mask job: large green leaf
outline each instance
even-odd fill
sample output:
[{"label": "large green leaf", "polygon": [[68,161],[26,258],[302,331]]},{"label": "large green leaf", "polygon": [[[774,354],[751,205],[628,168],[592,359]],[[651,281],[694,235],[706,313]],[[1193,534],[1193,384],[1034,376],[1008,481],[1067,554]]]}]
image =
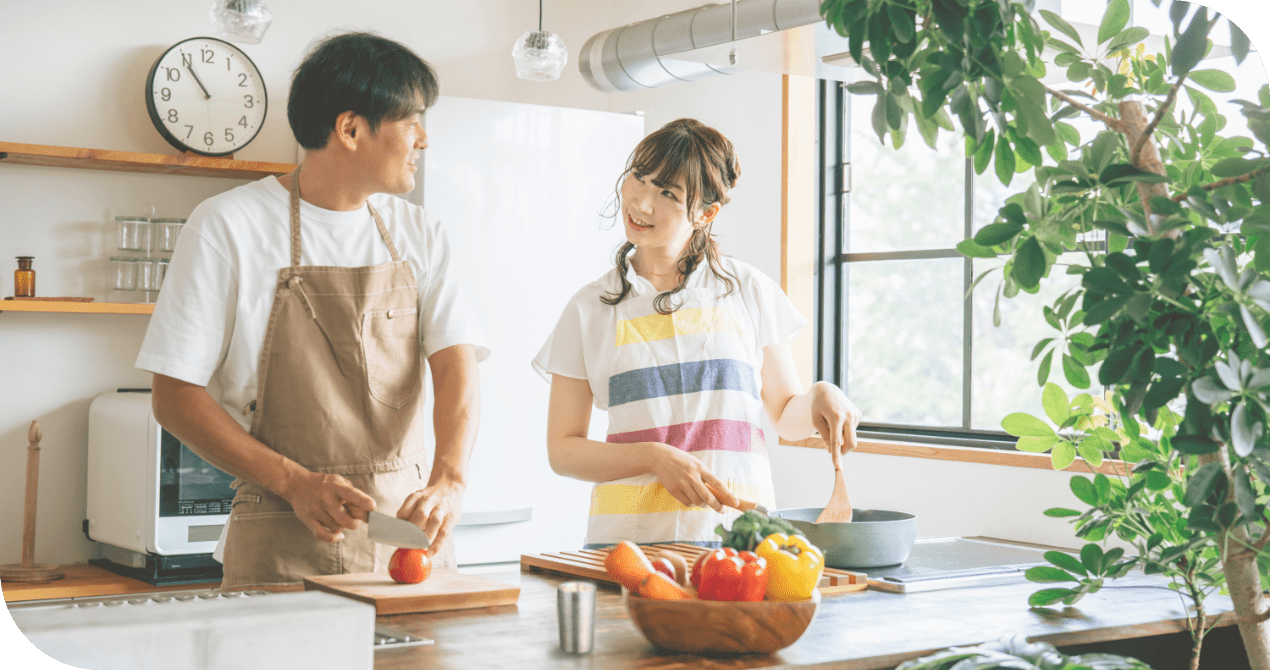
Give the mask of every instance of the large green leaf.
[{"label": "large green leaf", "polygon": [[1250,50],[1251,44],[1247,35],[1236,25],[1234,21],[1228,21],[1231,35],[1231,52],[1235,59],[1237,64],[1241,64],[1246,57]]},{"label": "large green leaf", "polygon": [[1075,41],[1079,46],[1083,47],[1083,43],[1078,32],[1065,20],[1060,16],[1048,10],[1041,9],[1040,13],[1042,17],[1047,23]]},{"label": "large green leaf", "polygon": [[1001,424],[1004,430],[1011,435],[1018,437],[1055,437],[1054,429],[1041,420],[1026,413],[1016,412],[1008,415],[1002,419]]},{"label": "large green leaf", "polygon": [[1021,245],[1015,255],[1011,275],[1023,289],[1033,288],[1039,285],[1039,281],[1046,269],[1046,257],[1036,237],[1030,237]]},{"label": "large green leaf", "polygon": [[988,248],[980,245],[972,239],[967,239],[957,244],[956,248],[958,252],[965,256],[973,258],[997,258],[997,253]]},{"label": "large green leaf", "polygon": [[1088,436],[1079,443],[1077,450],[1080,456],[1093,467],[1098,467],[1102,464],[1103,458],[1103,446],[1102,441],[1097,438],[1092,436]]},{"label": "large green leaf", "polygon": [[1062,360],[1062,366],[1065,378],[1074,387],[1083,389],[1089,388],[1091,379],[1089,374],[1084,365],[1082,364],[1072,355],[1064,354]]},{"label": "large green leaf", "polygon": [[1051,457],[1052,463],[1052,467],[1056,470],[1062,470],[1069,466],[1074,462],[1076,455],[1076,449],[1070,441],[1063,440],[1054,445]]},{"label": "large green leaf", "polygon": [[1020,437],[1016,444],[1016,448],[1020,451],[1032,453],[1043,453],[1050,450],[1060,441],[1056,434],[1046,437]]},{"label": "large green leaf", "polygon": [[1199,85],[1209,90],[1216,92],[1233,92],[1236,88],[1236,81],[1231,75],[1224,71],[1212,69],[1194,70],[1190,72],[1189,79]]},{"label": "large green leaf", "polygon": [[1229,157],[1221,160],[1212,165],[1211,170],[1214,176],[1221,178],[1240,176],[1255,171],[1260,168],[1270,164],[1270,159],[1251,160],[1241,157]]},{"label": "large green leaf", "polygon": [[1075,496],[1083,502],[1091,506],[1098,506],[1098,495],[1094,485],[1089,479],[1083,476],[1077,475],[1072,477],[1070,483],[1070,487]]},{"label": "large green leaf", "polygon": [[1107,50],[1110,53],[1115,53],[1128,47],[1133,46],[1144,40],[1150,35],[1150,31],[1146,28],[1137,26],[1126,29],[1112,39],[1108,45]]},{"label": "large green leaf", "polygon": [[990,247],[1002,244],[1012,239],[1022,232],[1024,225],[1016,223],[1007,222],[989,224],[976,232],[973,241],[981,247]]},{"label": "large green leaf", "polygon": [[1171,72],[1176,77],[1189,73],[1202,59],[1207,49],[1208,19],[1208,11],[1206,7],[1200,5],[1192,16],[1191,21],[1186,30],[1181,34],[1172,50]]},{"label": "large green leaf", "polygon": [[1066,571],[1059,568],[1047,566],[1036,566],[1028,569],[1025,573],[1025,576],[1029,581],[1041,583],[1049,583],[1069,581],[1078,582],[1079,580]]},{"label": "large green leaf", "polygon": [[1130,7],[1127,0],[1112,0],[1104,14],[1098,30],[1098,44],[1108,42],[1125,28],[1130,17]]},{"label": "large green leaf", "polygon": [[1108,185],[1117,185],[1129,182],[1158,183],[1165,183],[1169,181],[1168,177],[1144,170],[1127,163],[1110,164],[1100,172],[1099,180]]},{"label": "large green leaf", "polygon": [[1211,462],[1200,466],[1188,480],[1183,501],[1188,507],[1194,507],[1203,503],[1212,495],[1220,483],[1225,484],[1225,475],[1219,462]]},{"label": "large green leaf", "polygon": [[1088,573],[1085,568],[1077,558],[1063,551],[1052,551],[1047,551],[1043,554],[1044,558],[1057,566],[1074,574],[1084,575]]},{"label": "large green leaf", "polygon": [[1070,401],[1063,389],[1056,384],[1048,383],[1044,386],[1042,393],[1042,405],[1047,415],[1054,424],[1061,426],[1068,418]]},{"label": "large green leaf", "polygon": [[1003,136],[998,138],[995,150],[995,170],[998,177],[1002,184],[1008,186],[1012,180],[1015,173],[1015,157],[1014,152],[1007,139]]},{"label": "large green leaf", "polygon": [[[1072,597],[1079,592],[1071,589],[1059,588],[1053,588],[1049,589],[1042,589],[1030,595],[1028,599],[1028,605],[1032,607],[1043,607],[1055,604]],[[1026,667],[1033,667],[1030,663]]]}]

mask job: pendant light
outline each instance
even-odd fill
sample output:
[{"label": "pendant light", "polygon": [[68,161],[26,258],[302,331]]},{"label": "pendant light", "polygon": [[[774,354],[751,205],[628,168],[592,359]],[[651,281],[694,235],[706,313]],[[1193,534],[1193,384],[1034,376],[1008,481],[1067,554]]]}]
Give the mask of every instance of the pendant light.
[{"label": "pendant light", "polygon": [[227,40],[253,44],[259,43],[272,21],[272,16],[261,0],[214,0],[211,12],[211,17],[218,30],[219,35]]},{"label": "pendant light", "polygon": [[554,33],[542,31],[542,0],[539,0],[539,25],[537,31],[529,30],[516,41],[512,51],[518,77],[536,81],[551,81],[557,79],[567,63],[568,53],[563,41]]}]

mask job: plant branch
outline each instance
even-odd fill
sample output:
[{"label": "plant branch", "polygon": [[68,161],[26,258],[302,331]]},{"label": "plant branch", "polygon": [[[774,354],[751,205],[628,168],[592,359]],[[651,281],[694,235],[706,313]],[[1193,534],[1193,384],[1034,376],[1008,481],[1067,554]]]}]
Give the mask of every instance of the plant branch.
[{"label": "plant branch", "polygon": [[[1270,173],[1270,164],[1257,170],[1242,175],[1226,178],[1216,182],[1202,186],[1205,191],[1212,191],[1227,185],[1248,182],[1264,174]],[[1170,197],[1175,202],[1180,202],[1188,196],[1187,192],[1182,192]]]},{"label": "plant branch", "polygon": [[1080,110],[1088,114],[1094,119],[1102,122],[1111,130],[1124,133],[1124,125],[1120,120],[1110,116],[1091,107],[1062,92],[1046,86],[1046,90],[1052,95]]},{"label": "plant branch", "polygon": [[1181,76],[1172,86],[1168,95],[1157,111],[1155,116],[1145,129],[1130,154],[1130,163],[1136,165],[1141,151],[1150,137],[1172,105],[1188,73]]},{"label": "plant branch", "polygon": [[1252,546],[1259,554],[1266,545],[1270,541],[1270,524],[1268,524],[1258,539],[1253,544]]}]

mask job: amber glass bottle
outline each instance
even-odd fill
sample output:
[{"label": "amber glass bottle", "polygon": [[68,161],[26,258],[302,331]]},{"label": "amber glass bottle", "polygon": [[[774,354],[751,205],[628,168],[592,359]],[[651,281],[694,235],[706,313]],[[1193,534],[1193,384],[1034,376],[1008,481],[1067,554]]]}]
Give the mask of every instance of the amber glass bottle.
[{"label": "amber glass bottle", "polygon": [[18,268],[14,274],[14,293],[15,297],[35,297],[35,272],[32,267],[33,256],[17,256]]}]

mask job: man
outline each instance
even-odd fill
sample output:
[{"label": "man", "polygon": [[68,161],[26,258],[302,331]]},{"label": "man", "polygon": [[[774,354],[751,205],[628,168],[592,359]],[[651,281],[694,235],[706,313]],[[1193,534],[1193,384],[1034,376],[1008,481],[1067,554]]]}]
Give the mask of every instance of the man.
[{"label": "man", "polygon": [[[466,308],[443,230],[421,208],[386,194],[410,192],[419,151],[428,145],[421,118],[437,96],[437,80],[430,66],[401,44],[364,32],[326,38],[310,53],[294,74],[288,105],[289,124],[307,156],[290,176],[258,180],[207,200],[190,214],[136,364],[154,373],[153,404],[157,421],[209,462],[236,477],[233,510],[222,541],[225,589],[296,583],[306,575],[382,571],[393,548],[369,542],[363,521],[373,508],[413,522],[429,534],[434,565],[452,567],[454,552],[449,536],[460,515],[466,475],[479,415],[477,362],[489,355],[479,324]],[[426,356],[436,394],[433,418],[436,448],[430,472],[425,472],[422,361]]]}]

